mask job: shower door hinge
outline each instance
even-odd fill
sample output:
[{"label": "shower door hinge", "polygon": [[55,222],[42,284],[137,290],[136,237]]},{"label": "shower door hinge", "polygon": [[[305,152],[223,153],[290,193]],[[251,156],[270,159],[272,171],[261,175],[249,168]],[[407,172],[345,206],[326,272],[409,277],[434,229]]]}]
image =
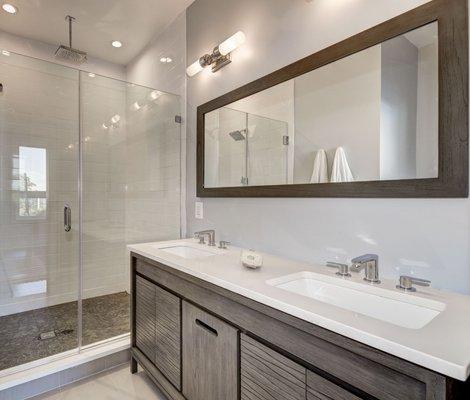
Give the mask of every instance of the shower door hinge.
[{"label": "shower door hinge", "polygon": [[182,117],[179,115],[175,115],[175,123],[177,123],[181,124],[182,122]]},{"label": "shower door hinge", "polygon": [[283,143],[283,145],[289,145],[289,136],[285,135],[282,137]]},{"label": "shower door hinge", "polygon": [[248,177],[243,176],[241,179],[241,184],[245,186],[249,185],[248,184]]}]

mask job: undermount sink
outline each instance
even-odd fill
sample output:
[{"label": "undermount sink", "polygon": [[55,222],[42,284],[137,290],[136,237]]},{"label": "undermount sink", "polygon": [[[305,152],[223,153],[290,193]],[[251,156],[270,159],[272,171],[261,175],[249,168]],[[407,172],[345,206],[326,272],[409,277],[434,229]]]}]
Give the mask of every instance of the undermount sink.
[{"label": "undermount sink", "polygon": [[188,259],[211,256],[218,254],[209,250],[201,249],[187,245],[176,245],[174,246],[162,247],[158,247],[158,249],[168,253],[182,257]]},{"label": "undermount sink", "polygon": [[285,290],[348,310],[402,327],[412,329],[421,329],[430,322],[445,309],[445,304],[440,302],[419,297],[408,294],[338,278],[306,271],[269,280],[267,284]]}]

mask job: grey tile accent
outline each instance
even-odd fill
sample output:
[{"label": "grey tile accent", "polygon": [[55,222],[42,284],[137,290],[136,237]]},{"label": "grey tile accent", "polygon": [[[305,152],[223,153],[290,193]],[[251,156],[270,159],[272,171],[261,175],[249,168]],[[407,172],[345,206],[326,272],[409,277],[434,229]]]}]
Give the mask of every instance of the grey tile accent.
[{"label": "grey tile accent", "polygon": [[56,388],[59,386],[59,373],[56,373],[28,382],[19,385],[6,390],[0,391],[0,400],[15,400],[26,399],[34,396],[40,394],[47,392]]},{"label": "grey tile accent", "polygon": [[128,350],[122,350],[122,351],[112,354],[105,358],[105,365],[106,369],[109,369],[129,362],[130,360],[130,351]]},{"label": "grey tile accent", "polygon": [[105,370],[105,358],[99,358],[101,359],[94,360],[88,363],[77,366],[60,372],[60,387],[76,381],[84,378],[98,373]]}]

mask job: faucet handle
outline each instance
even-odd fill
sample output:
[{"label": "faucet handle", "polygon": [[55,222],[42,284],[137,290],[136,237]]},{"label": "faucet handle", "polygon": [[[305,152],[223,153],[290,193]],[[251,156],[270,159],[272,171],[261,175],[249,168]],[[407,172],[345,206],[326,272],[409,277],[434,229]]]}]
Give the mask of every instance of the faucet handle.
[{"label": "faucet handle", "polygon": [[336,275],[344,277],[351,277],[351,275],[349,272],[349,268],[348,264],[339,263],[335,262],[328,261],[326,264],[327,267],[336,268],[339,270],[336,273]]},{"label": "faucet handle", "polygon": [[428,287],[426,286],[430,286],[431,282],[430,280],[414,277],[405,275],[401,275],[399,279],[399,284],[395,286],[397,287],[395,288],[411,292],[415,292],[417,289],[412,286],[414,285],[423,286]]},{"label": "faucet handle", "polygon": [[227,245],[231,244],[231,242],[222,240],[221,241],[220,239],[218,248],[223,249],[227,249]]},{"label": "faucet handle", "polygon": [[199,239],[199,244],[205,244],[205,240],[204,235],[201,235],[200,232],[195,232],[194,234],[194,238],[197,239]]}]

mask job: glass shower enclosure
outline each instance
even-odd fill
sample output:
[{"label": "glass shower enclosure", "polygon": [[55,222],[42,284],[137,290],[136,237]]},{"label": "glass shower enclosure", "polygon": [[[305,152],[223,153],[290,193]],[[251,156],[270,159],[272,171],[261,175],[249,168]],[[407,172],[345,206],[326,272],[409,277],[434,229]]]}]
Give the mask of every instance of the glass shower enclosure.
[{"label": "glass shower enclosure", "polygon": [[129,334],[129,264],[126,244],[131,243],[180,238],[180,152],[181,138],[180,125],[174,117],[180,114],[180,100],[178,96],[4,51],[0,57],[0,375],[4,375],[31,362],[77,352],[84,347]]}]

